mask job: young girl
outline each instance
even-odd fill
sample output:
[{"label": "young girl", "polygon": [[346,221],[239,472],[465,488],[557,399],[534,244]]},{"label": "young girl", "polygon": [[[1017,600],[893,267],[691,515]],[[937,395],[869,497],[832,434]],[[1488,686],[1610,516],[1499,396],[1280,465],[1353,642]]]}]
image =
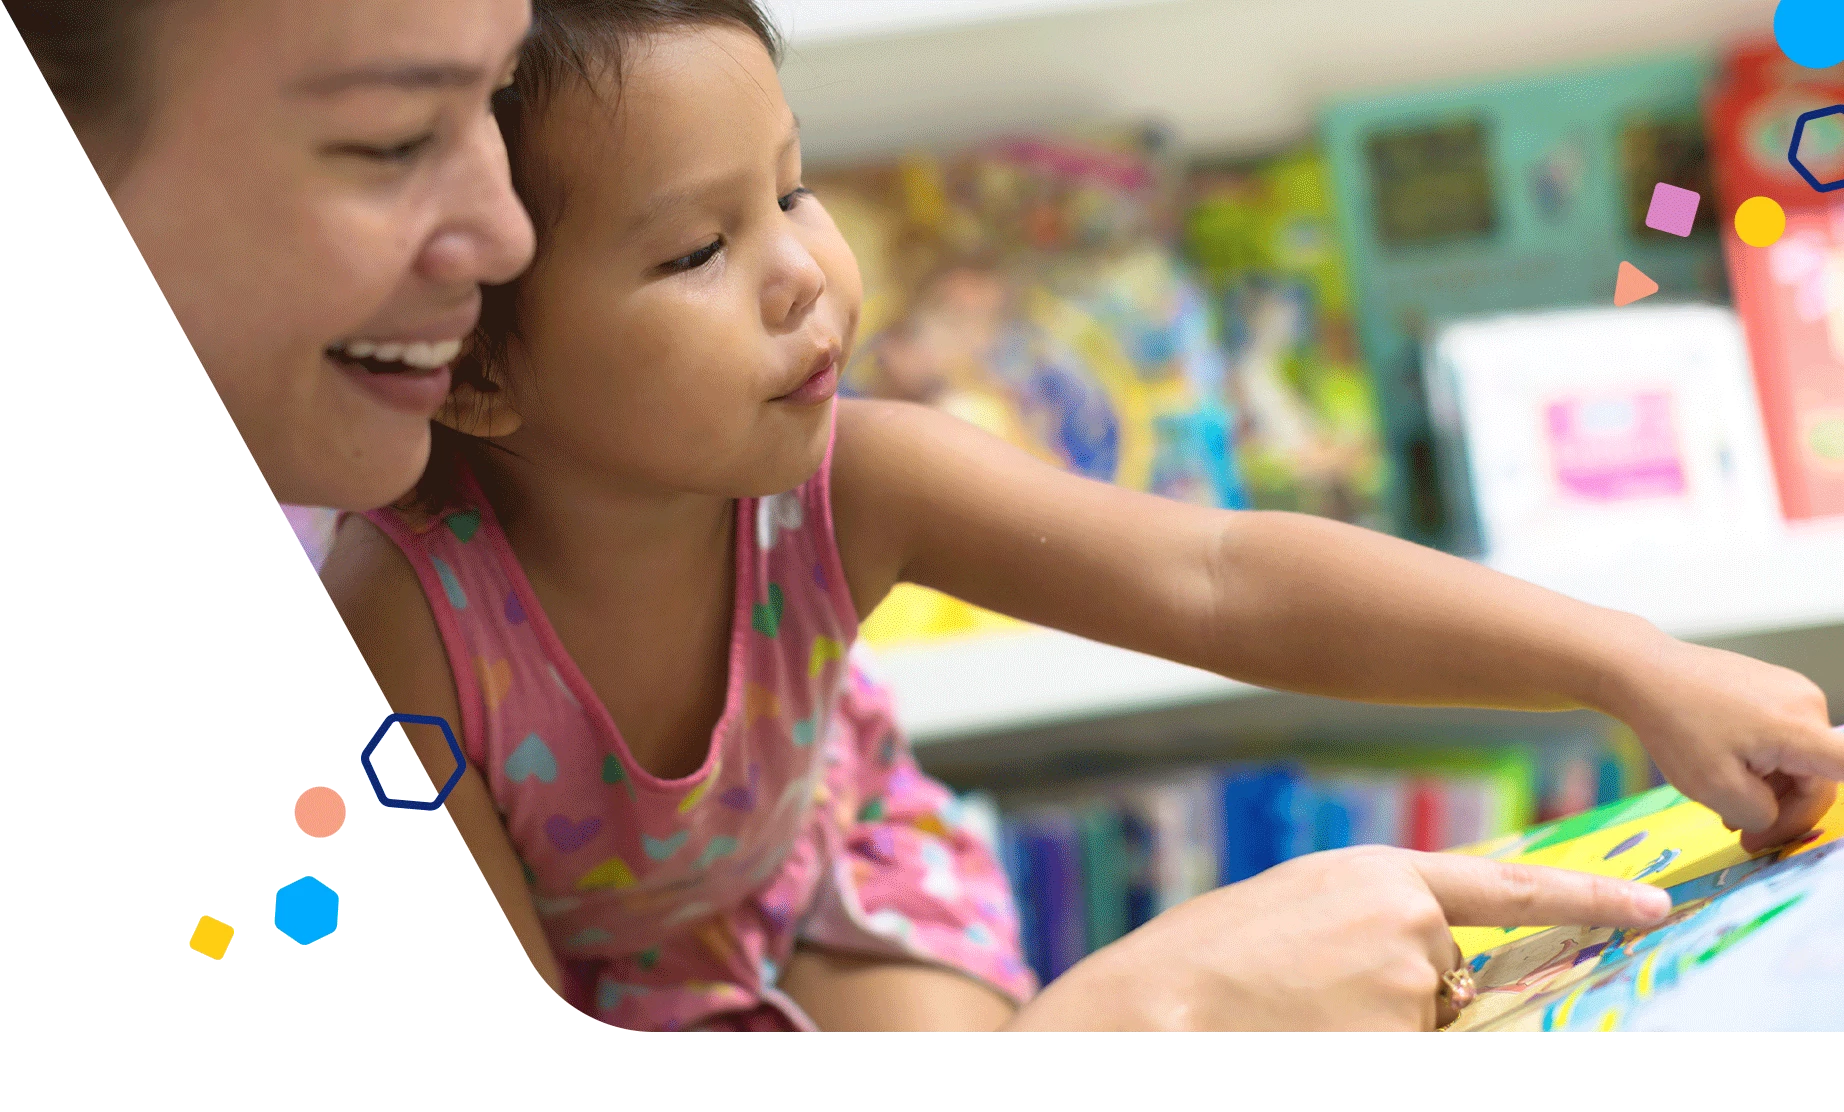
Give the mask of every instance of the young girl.
[{"label": "young girl", "polygon": [[[957,826],[950,794],[918,772],[882,692],[850,662],[857,624],[898,581],[916,582],[1025,619],[1274,687],[1373,701],[1534,709],[1596,707],[1631,724],[1671,779],[1762,845],[1809,828],[1844,768],[1818,689],[1784,669],[1670,640],[1639,620],[1570,601],[1461,561],[1353,528],[1293,515],[1213,512],[1066,476],[952,418],[901,404],[833,400],[860,310],[856,265],[819,201],[802,188],[799,133],[775,79],[773,37],[749,0],[542,1],[501,126],[540,240],[534,268],[490,302],[456,383],[417,505],[346,520],[326,570],[329,587],[394,707],[458,721],[471,769],[447,805],[541,971],[580,1008],[621,1027],[999,1026],[1032,991],[1005,882],[989,855]],[[444,776],[447,752],[416,740]]]}]

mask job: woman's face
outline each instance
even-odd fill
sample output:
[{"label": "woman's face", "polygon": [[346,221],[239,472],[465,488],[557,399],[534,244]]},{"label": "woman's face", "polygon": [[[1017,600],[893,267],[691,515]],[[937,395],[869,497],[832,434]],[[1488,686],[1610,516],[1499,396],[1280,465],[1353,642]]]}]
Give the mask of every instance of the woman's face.
[{"label": "woman's face", "polygon": [[148,33],[148,118],[127,166],[108,184],[126,225],[279,500],[362,510],[394,500],[413,485],[427,460],[429,419],[448,391],[447,362],[476,322],[480,284],[506,282],[527,265],[533,231],[510,187],[503,144],[489,109],[490,94],[507,81],[530,18],[528,0],[168,0]]}]

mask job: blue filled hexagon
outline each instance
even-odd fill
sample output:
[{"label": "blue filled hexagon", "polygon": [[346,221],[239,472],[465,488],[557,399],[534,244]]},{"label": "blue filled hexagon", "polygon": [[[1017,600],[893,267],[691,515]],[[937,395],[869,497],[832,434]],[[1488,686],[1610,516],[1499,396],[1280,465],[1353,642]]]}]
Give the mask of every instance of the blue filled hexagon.
[{"label": "blue filled hexagon", "polygon": [[298,943],[305,945],[331,934],[337,927],[338,911],[338,894],[312,876],[307,876],[279,889],[276,895],[275,926]]}]

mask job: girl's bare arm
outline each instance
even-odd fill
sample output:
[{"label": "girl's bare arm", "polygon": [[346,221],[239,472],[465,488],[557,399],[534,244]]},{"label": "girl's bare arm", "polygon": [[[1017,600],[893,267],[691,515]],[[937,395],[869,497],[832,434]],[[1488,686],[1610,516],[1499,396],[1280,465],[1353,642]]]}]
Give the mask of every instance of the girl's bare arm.
[{"label": "girl's bare arm", "polygon": [[836,525],[855,601],[866,614],[897,581],[914,582],[1013,616],[1269,687],[1371,702],[1548,710],[1590,706],[1631,724],[1672,782],[1763,845],[1799,834],[1822,814],[1844,772],[1844,744],[1830,733],[1824,694],[1802,676],[1751,659],[1677,642],[1636,617],[1582,603],[1454,557],[1348,525],[1295,514],[1223,511],[1186,505],[1065,474],[955,418],[907,403],[840,401],[832,483]]}]

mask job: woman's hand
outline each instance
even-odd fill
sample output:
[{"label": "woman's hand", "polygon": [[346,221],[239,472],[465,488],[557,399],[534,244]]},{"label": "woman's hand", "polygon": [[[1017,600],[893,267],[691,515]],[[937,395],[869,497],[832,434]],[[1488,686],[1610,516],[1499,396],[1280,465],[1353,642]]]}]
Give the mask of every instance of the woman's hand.
[{"label": "woman's hand", "polygon": [[1680,642],[1659,635],[1650,650],[1629,656],[1630,664],[1615,675],[1599,709],[1622,719],[1633,729],[1661,770],[1680,791],[1717,812],[1731,829],[1743,831],[1742,846],[1752,852],[1787,841],[1810,829],[1837,798],[1837,781],[1844,778],[1844,740],[1831,729],[1825,695],[1816,685],[1796,672],[1737,654]]},{"label": "woman's hand", "polygon": [[1562,924],[1592,926],[1654,925],[1669,913],[1669,898],[1657,888],[1587,874],[1380,847],[1361,847],[1302,856],[1251,879],[1190,900],[1079,963],[1017,1014],[1007,1030],[1429,1030],[1454,1018],[1437,1000],[1442,974],[1462,964],[1449,926]]}]

